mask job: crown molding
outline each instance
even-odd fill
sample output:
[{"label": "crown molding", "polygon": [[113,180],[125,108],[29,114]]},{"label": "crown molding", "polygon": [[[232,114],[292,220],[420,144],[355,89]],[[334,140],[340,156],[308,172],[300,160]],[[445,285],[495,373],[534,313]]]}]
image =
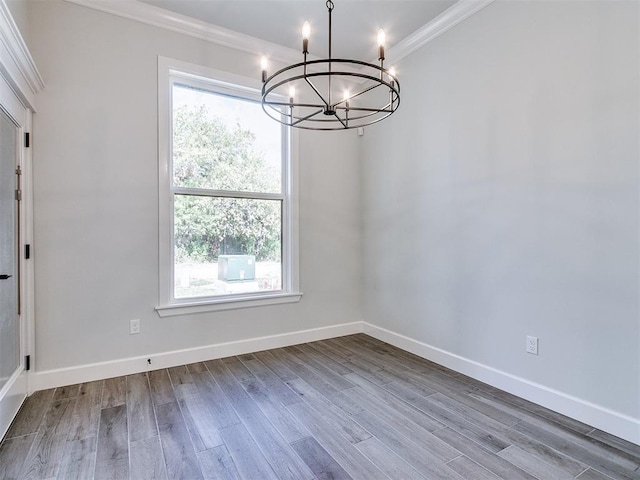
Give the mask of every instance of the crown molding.
[{"label": "crown molding", "polygon": [[404,39],[388,49],[387,56],[391,61],[396,62],[406,57],[484,8],[496,0],[459,0],[445,11],[435,18],[408,36]]},{"label": "crown molding", "polygon": [[0,70],[12,86],[25,105],[34,110],[34,96],[44,88],[44,82],[9,10],[4,0],[0,0]]},{"label": "crown molding", "polygon": [[[165,29],[210,42],[253,54],[265,54],[272,60],[284,63],[300,62],[300,51],[286,47],[176,13],[135,0],[65,0],[71,3],[87,7]],[[407,56],[493,2],[495,0],[458,0],[455,4],[437,17],[387,50],[387,57],[394,62]]]},{"label": "crown molding", "polygon": [[271,60],[284,63],[290,63],[300,61],[301,55],[299,51],[276,44],[186,16],[135,0],[66,0],[67,2],[101,11],[196,38],[256,55],[266,54]]}]

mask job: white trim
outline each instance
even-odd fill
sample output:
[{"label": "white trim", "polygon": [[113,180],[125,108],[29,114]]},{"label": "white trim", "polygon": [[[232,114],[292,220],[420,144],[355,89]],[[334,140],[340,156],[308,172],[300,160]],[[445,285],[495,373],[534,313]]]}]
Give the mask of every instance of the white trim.
[{"label": "white trim", "polygon": [[[349,323],[243,340],[216,344],[188,349],[145,355],[131,358],[39,372],[33,374],[35,390],[38,390],[126,375],[210,360],[288,346],[358,333],[362,333],[362,322]],[[151,366],[147,363],[151,358]]]},{"label": "white trim", "polygon": [[402,349],[538,404],[640,445],[640,420],[499,370],[366,322],[353,322],[343,324],[193,348],[152,354],[124,359],[32,373],[30,378],[33,391],[114,377],[248,353],[359,333],[364,333]]},{"label": "white trim", "polygon": [[[25,128],[26,120],[26,113],[28,110],[24,105],[14,90],[12,83],[10,78],[7,78],[4,72],[0,72],[0,96],[2,100],[1,108],[5,110],[19,128]],[[22,142],[18,142],[18,146],[22,155]],[[0,64],[1,66],[2,59],[0,59]]]},{"label": "white trim", "polygon": [[495,0],[458,0],[452,6],[435,18],[405,38],[388,49],[387,56],[390,64],[401,60],[457,25],[493,2]]},{"label": "white trim", "polygon": [[[212,189],[179,188],[172,185],[171,172],[171,90],[173,83],[183,79],[191,84],[197,84],[212,91],[225,91],[259,101],[260,81],[243,76],[164,57],[158,55],[158,155],[159,173],[158,177],[159,199],[159,305],[155,308],[160,317],[298,302],[303,294],[299,292],[298,273],[299,264],[298,247],[299,236],[298,227],[298,131],[283,130],[283,146],[287,148],[286,154],[287,158],[283,163],[283,181],[282,192],[277,194],[210,190]],[[282,260],[282,290],[275,292],[263,292],[181,300],[173,297],[173,269],[170,262],[173,257],[173,194],[187,192],[209,195],[279,200],[283,203]]]},{"label": "white trim", "polygon": [[169,99],[171,98],[171,87],[169,79],[170,71],[175,65],[173,60],[159,56],[158,63],[158,165],[159,247],[159,300],[160,306],[169,304],[169,300],[172,296],[171,289],[171,281],[165,281],[172,278],[172,268],[168,260],[172,247],[171,239],[172,233],[172,203],[168,191],[171,181],[170,162],[159,159],[168,159],[171,151],[170,143],[171,139],[171,107]]},{"label": "white trim", "polygon": [[122,17],[227,47],[257,55],[259,54],[268,56],[271,60],[287,63],[299,61],[301,55],[298,50],[286,47],[247,35],[187,16],[148,4],[133,0],[65,0],[68,2]]},{"label": "white trim", "polygon": [[[30,374],[25,370],[25,356],[33,352],[34,304],[33,263],[25,259],[23,253],[24,244],[31,243],[33,229],[31,155],[31,151],[24,146],[24,134],[31,131],[32,111],[26,106],[25,99],[29,92],[19,95],[19,90],[23,85],[11,80],[10,73],[11,68],[6,68],[12,61],[3,54],[0,58],[0,106],[16,126],[15,134],[17,162],[22,171],[20,188],[22,195],[18,220],[19,235],[16,239],[19,267],[19,299],[21,307],[19,318],[20,339],[19,352],[19,366],[0,392],[0,400],[2,404],[0,411],[0,431],[5,432],[29,391]],[[3,44],[1,48],[7,47]]]},{"label": "white trim", "polygon": [[247,191],[222,190],[188,187],[178,187],[174,186],[172,189],[172,194],[193,195],[213,197],[219,197],[237,199],[237,198],[271,200],[283,200],[283,193],[267,193]]},{"label": "white trim", "polygon": [[[22,301],[21,305],[23,321],[24,350],[22,355],[30,355],[31,365],[32,370],[35,362],[35,278],[33,254],[34,250],[33,193],[33,167],[32,144],[28,149],[24,143],[24,132],[29,132],[33,138],[33,112],[27,108],[25,122],[21,131],[22,160],[22,223],[20,259],[21,263]],[[31,387],[31,376],[30,373],[27,377],[27,394],[30,395],[34,391]],[[26,244],[30,245],[30,259],[25,258],[24,249]]]},{"label": "white trim", "polygon": [[[148,4],[134,0],[65,0],[68,2],[126,18],[227,47],[257,55],[265,55],[274,61],[287,64],[301,61],[300,51],[215,25]],[[495,0],[459,0],[447,10],[387,50],[388,65],[409,55],[493,2]],[[320,58],[310,55],[309,60]],[[371,63],[377,63],[376,59]]]},{"label": "white trim", "polygon": [[37,93],[44,88],[44,83],[37,69],[33,59],[4,0],[0,0],[0,71],[12,84],[14,90],[24,105],[35,111],[34,104],[34,98]]},{"label": "white trim", "polygon": [[243,308],[258,307],[289,303],[297,303],[301,298],[303,293],[297,292],[285,292],[285,293],[246,295],[248,296],[235,296],[231,298],[210,299],[205,301],[189,303],[180,303],[158,306],[155,309],[160,317],[209,312]]},{"label": "white trim", "polygon": [[3,400],[3,408],[0,409],[0,439],[2,439],[7,432],[13,420],[17,414],[25,398],[25,393],[27,390],[27,378],[24,374],[24,370],[19,367],[8,380],[0,391],[0,396]]},{"label": "white trim", "polygon": [[401,334],[364,322],[363,332],[380,340],[493,386],[607,432],[629,441],[640,445],[640,420],[610,409],[494,368],[413,339]]},{"label": "white trim", "polygon": [[299,248],[299,147],[299,134],[298,129],[291,129],[290,127],[289,132],[290,137],[289,142],[289,161],[285,168],[288,167],[288,171],[284,178],[287,183],[285,187],[289,200],[286,204],[287,208],[284,214],[285,221],[283,235],[287,236],[289,240],[286,244],[287,251],[283,251],[283,256],[289,260],[286,266],[288,270],[285,280],[288,282],[284,287],[290,292],[299,292],[300,287],[299,278],[299,267],[300,263]]}]

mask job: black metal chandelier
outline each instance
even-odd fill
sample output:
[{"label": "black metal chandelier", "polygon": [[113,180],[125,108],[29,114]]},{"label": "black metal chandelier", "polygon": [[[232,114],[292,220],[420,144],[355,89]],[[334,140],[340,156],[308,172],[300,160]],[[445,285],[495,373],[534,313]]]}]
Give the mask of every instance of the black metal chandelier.
[{"label": "black metal chandelier", "polygon": [[384,51],[385,35],[383,30],[378,31],[378,55],[379,65],[357,60],[332,58],[332,26],[331,17],[334,6],[332,0],[326,0],[329,20],[328,59],[307,60],[310,32],[309,22],[304,23],[302,31],[304,62],[290,65],[268,76],[266,58],[262,58],[262,106],[267,115],[280,123],[293,127],[312,130],[338,130],[363,127],[381,121],[396,111],[400,103],[400,86],[393,67],[386,69],[384,65],[385,56]]}]

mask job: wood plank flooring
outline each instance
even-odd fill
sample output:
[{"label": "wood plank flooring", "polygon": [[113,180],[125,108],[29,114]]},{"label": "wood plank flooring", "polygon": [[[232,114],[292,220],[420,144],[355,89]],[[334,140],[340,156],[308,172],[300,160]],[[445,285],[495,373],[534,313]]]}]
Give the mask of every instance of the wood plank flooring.
[{"label": "wood plank flooring", "polygon": [[26,402],[0,446],[0,479],[105,479],[336,480],[416,479],[541,480],[569,479],[590,480],[640,480],[640,447],[454,372],[362,334],[339,338],[33,393]]}]

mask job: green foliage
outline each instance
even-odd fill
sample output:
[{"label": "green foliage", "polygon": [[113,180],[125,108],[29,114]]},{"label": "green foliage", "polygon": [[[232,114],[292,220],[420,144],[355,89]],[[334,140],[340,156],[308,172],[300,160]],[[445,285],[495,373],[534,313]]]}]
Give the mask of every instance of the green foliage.
[{"label": "green foliage", "polygon": [[[231,129],[218,119],[210,115],[203,104],[197,107],[181,107],[174,114],[173,158],[174,182],[175,186],[226,190],[263,192],[279,192],[279,173],[268,166],[263,154],[254,147],[254,133],[238,125]],[[214,262],[220,254],[254,254],[257,261],[280,260],[281,205],[280,201],[176,195],[174,199],[176,260],[187,262]]]}]

